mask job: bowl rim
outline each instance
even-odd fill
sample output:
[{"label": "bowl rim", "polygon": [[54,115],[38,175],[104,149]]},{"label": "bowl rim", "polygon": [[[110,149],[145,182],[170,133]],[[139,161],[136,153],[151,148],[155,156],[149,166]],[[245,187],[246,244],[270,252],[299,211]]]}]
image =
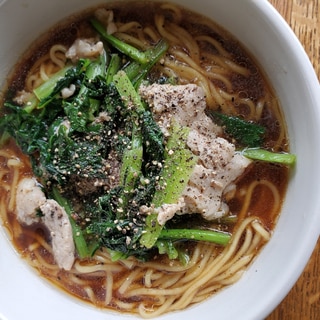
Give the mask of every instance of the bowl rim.
[{"label": "bowl rim", "polygon": [[[294,33],[287,23],[276,9],[266,0],[257,1],[251,0],[244,0],[243,4],[253,6],[256,10],[260,12],[266,25],[273,25],[279,33],[278,36],[288,48],[292,50],[292,59],[297,62],[298,74],[305,80],[306,91],[310,92],[310,101],[313,101],[315,107],[311,111],[314,118],[312,125],[314,132],[320,133],[320,129],[315,128],[316,124],[320,124],[320,112],[316,109],[320,109],[320,88],[319,81],[316,75],[313,67],[303,47]],[[311,255],[320,233],[320,215],[313,214],[311,220],[308,224],[310,234],[304,244],[299,245],[295,247],[297,253],[295,257],[291,257],[290,260],[295,267],[294,269],[289,269],[285,275],[278,279],[277,286],[278,292],[272,291],[267,291],[264,301],[260,301],[250,308],[243,319],[259,319],[268,315],[285,296],[294,284],[303,270]],[[12,268],[15,272],[30,272],[29,267],[22,264],[19,258],[14,250],[7,248],[4,253],[19,265]],[[101,315],[98,311],[76,302],[70,309],[80,309],[82,314],[94,314]],[[261,269],[260,257],[265,257],[271,250],[269,242],[259,255],[259,258],[249,267],[257,270]],[[40,286],[44,293],[48,288],[47,284],[40,279],[33,282],[27,281],[26,283],[35,290]],[[245,273],[238,283],[232,286],[240,286],[254,276],[254,274]],[[196,315],[198,311],[205,309],[201,306],[206,302],[189,309],[192,314]],[[0,238],[0,243],[9,243],[6,235],[1,227]],[[280,230],[276,227],[274,235],[270,241],[271,244],[280,237]],[[238,0],[216,0],[215,2],[224,3],[227,7]],[[320,197],[315,200],[314,212],[320,212]],[[174,313],[160,317],[162,319],[173,319],[178,315]],[[60,292],[55,292],[48,295],[58,299],[62,297]],[[230,291],[228,287],[219,296],[224,297]],[[5,262],[2,268],[0,262],[0,270],[11,267]],[[313,152],[316,159],[320,155],[320,149]],[[10,3],[3,0],[0,3],[0,12],[2,6]],[[295,141],[291,141],[293,150],[298,147]],[[176,0],[177,3],[184,5],[185,1],[181,0]],[[282,215],[280,215],[278,226],[282,221]],[[315,177],[320,179],[320,175],[318,172]],[[211,318],[211,313],[204,316],[210,318]],[[278,77],[283,76],[282,72]],[[116,314],[114,318],[119,318]],[[65,300],[70,303],[69,299]],[[311,162],[313,166],[315,162]],[[296,172],[292,174],[295,176]]]}]

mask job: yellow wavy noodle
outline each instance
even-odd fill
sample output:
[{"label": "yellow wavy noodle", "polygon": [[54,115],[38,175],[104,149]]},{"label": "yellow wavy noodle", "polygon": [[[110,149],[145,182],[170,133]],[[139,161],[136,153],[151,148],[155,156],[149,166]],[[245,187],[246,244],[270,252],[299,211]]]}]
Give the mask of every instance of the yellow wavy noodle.
[{"label": "yellow wavy noodle", "polygon": [[263,179],[261,180],[256,180],[251,183],[246,191],[244,201],[242,205],[242,209],[238,215],[239,219],[242,219],[247,215],[251,201],[252,201],[253,193],[256,187],[261,186],[267,187],[272,192],[273,196],[273,202],[274,200],[273,208],[270,215],[271,217],[275,215],[277,211],[278,212],[281,205],[281,200],[280,195],[276,186],[271,182],[267,180]]},{"label": "yellow wavy noodle", "polygon": [[[4,198],[4,197],[1,196],[0,199],[0,214],[3,226],[10,229],[10,226],[8,224],[8,219],[7,208],[7,204]],[[3,190],[1,190],[1,194],[4,194]],[[11,234],[10,236],[10,240],[12,238]]]},{"label": "yellow wavy noodle", "polygon": [[149,37],[153,43],[155,43],[159,41],[160,37],[160,35],[153,29],[155,28],[147,27],[143,29],[143,33],[142,35],[144,40],[147,41],[146,39]]},{"label": "yellow wavy noodle", "polygon": [[[278,136],[276,141],[274,141],[274,142],[273,148],[275,151],[279,149],[283,144],[285,140],[285,136],[286,134],[285,130],[284,130],[281,125],[280,129],[279,136]],[[282,116],[281,111],[278,109],[274,109],[276,110],[273,110],[275,118],[276,118],[279,124],[281,123],[281,120],[280,120]],[[270,104],[270,100],[272,104],[274,101],[271,99],[269,99],[269,106]]]},{"label": "yellow wavy noodle", "polygon": [[184,40],[180,43],[187,49],[189,55],[192,61],[199,65],[200,61],[200,49],[197,43],[189,32],[183,28],[173,23],[169,23],[171,24],[168,24],[168,29],[170,29],[172,33],[176,35],[177,39],[179,37]]},{"label": "yellow wavy noodle", "polygon": [[[14,186],[18,184],[19,178],[19,166],[21,165],[21,161],[18,159],[14,159],[10,158],[7,162],[7,165],[10,171],[12,169],[13,174],[12,179],[13,182],[12,183]],[[13,211],[15,203],[15,193],[16,189],[11,187],[10,188],[10,199],[8,205],[8,209],[9,211]]]},{"label": "yellow wavy noodle", "polygon": [[[198,35],[200,36],[196,36],[195,39],[196,41],[201,42],[201,41],[210,43],[217,51],[219,53],[215,56],[218,57],[218,55],[222,56],[226,58],[231,58],[231,54],[226,50],[223,47],[217,40],[207,35]],[[209,53],[204,53],[204,56],[209,55]]]},{"label": "yellow wavy noodle", "polygon": [[125,42],[126,42],[136,47],[137,47],[142,50],[146,50],[148,47],[144,42],[137,38],[124,33],[118,33],[117,31],[116,35],[117,37]]},{"label": "yellow wavy noodle", "polygon": [[182,13],[180,9],[181,8],[179,8],[173,4],[169,3],[165,3],[161,5],[161,9],[167,11],[171,11],[173,13],[171,17],[176,24],[180,24],[182,20]]},{"label": "yellow wavy noodle", "polygon": [[26,90],[31,92],[40,85],[47,80],[55,73],[65,66],[66,61],[65,52],[68,50],[65,46],[58,44],[52,46],[49,52],[41,57],[36,62],[31,68],[27,77],[25,85],[26,86]]},{"label": "yellow wavy noodle", "polygon": [[155,24],[156,28],[161,36],[163,38],[167,40],[171,43],[178,44],[180,45],[181,43],[178,37],[172,34],[165,28],[165,18],[163,15],[157,14],[155,16]]},{"label": "yellow wavy noodle", "polygon": [[105,302],[104,300],[105,305],[110,305],[111,302],[113,297],[113,274],[109,271],[106,272],[105,282],[105,286],[106,290],[105,295]]}]

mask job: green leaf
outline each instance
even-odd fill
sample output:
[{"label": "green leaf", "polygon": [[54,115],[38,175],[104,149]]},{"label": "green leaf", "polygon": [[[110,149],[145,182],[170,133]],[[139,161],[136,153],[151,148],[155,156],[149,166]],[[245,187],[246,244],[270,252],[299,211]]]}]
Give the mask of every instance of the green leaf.
[{"label": "green leaf", "polygon": [[262,145],[264,136],[266,129],[262,126],[253,122],[244,120],[240,118],[235,116],[231,116],[209,110],[207,113],[212,119],[222,126],[226,134],[230,136],[236,140],[240,145],[247,147],[258,147]]}]

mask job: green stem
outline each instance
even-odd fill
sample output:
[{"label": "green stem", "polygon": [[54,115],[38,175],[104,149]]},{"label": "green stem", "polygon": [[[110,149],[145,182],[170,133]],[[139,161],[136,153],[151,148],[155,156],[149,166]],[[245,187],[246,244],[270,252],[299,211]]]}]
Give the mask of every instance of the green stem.
[{"label": "green stem", "polygon": [[[186,146],[186,142],[189,132],[189,128],[180,126],[178,123],[173,123],[170,129],[170,136],[167,143],[164,163],[158,190],[155,193],[152,202],[156,208],[161,206],[163,204],[170,204],[177,203],[190,178],[198,159]],[[150,214],[146,219],[146,229],[140,240],[141,244],[148,248],[153,247],[159,236],[163,227],[157,220],[158,214]]]},{"label": "green stem", "polygon": [[164,204],[172,204],[177,202],[182,192],[186,187],[198,159],[186,145],[186,140],[189,134],[189,128],[181,126],[177,123],[172,123],[171,127],[169,130],[170,135],[166,145],[166,151],[164,157],[165,158],[162,172],[161,173],[161,179],[159,185],[159,189],[155,194],[152,202],[156,208]]},{"label": "green stem", "polygon": [[159,254],[167,254],[170,260],[171,259],[175,259],[178,257],[179,253],[177,249],[174,246],[173,242],[169,238],[168,240],[164,238],[162,239],[158,239],[156,243],[157,249],[158,247]]},{"label": "green stem", "polygon": [[23,108],[26,112],[30,114],[36,107],[37,109],[37,106],[39,102],[39,101],[36,96],[37,95],[33,94],[32,95],[29,100],[24,106]]},{"label": "green stem", "polygon": [[33,91],[38,100],[40,101],[50,95],[55,87],[56,83],[62,78],[64,77],[67,71],[67,70],[71,68],[72,67],[68,66],[60,70],[49,78],[49,79],[38,87]]},{"label": "green stem", "polygon": [[113,78],[114,83],[126,107],[132,109],[132,133],[130,147],[125,149],[120,170],[120,184],[124,186],[124,192],[122,198],[122,209],[125,209],[130,195],[140,177],[143,158],[143,139],[140,126],[139,128],[139,113],[145,110],[144,104],[142,102],[139,95],[136,91],[131,82],[124,71],[119,71]]},{"label": "green stem", "polygon": [[159,239],[174,240],[189,240],[204,241],[213,243],[221,245],[226,245],[230,241],[231,235],[227,233],[223,232],[209,230],[189,229],[163,229],[159,235]]},{"label": "green stem", "polygon": [[136,132],[134,129],[132,134],[133,134],[130,146],[130,148],[125,149],[122,159],[122,163],[120,171],[120,185],[123,185],[123,191],[121,207],[123,209],[119,214],[118,218],[122,218],[123,212],[127,206],[129,198],[137,183],[139,179],[141,174],[141,170],[143,159],[143,153],[142,138],[140,132]]},{"label": "green stem", "polygon": [[242,154],[246,157],[255,160],[277,163],[288,165],[294,165],[296,161],[296,155],[287,153],[276,153],[272,152],[262,149],[243,149]]},{"label": "green stem", "polygon": [[112,54],[111,57],[110,62],[107,69],[106,74],[106,83],[109,84],[113,81],[113,78],[115,74],[119,71],[121,64],[121,60],[118,54]]},{"label": "green stem", "polygon": [[139,63],[135,61],[134,61],[126,67],[124,69],[129,78],[132,82],[135,88],[137,88],[141,82],[146,76],[149,72],[150,70],[160,59],[167,50],[169,46],[167,42],[163,39],[161,39],[155,46],[146,50],[145,53],[148,58],[148,62],[144,64]]},{"label": "green stem", "polygon": [[97,30],[102,37],[115,48],[121,52],[132,58],[132,59],[137,61],[140,63],[144,63],[148,62],[148,58],[145,54],[145,53],[134,47],[120,40],[114,36],[107,33],[104,25],[99,22],[99,21],[95,19],[91,19],[91,23],[93,27]]},{"label": "green stem", "polygon": [[119,71],[113,78],[114,83],[118,91],[126,106],[132,108],[133,106],[133,113],[136,113],[135,117],[137,117],[139,113],[145,111],[145,106],[142,101],[141,98],[133,86],[132,83],[125,72],[126,71]]}]

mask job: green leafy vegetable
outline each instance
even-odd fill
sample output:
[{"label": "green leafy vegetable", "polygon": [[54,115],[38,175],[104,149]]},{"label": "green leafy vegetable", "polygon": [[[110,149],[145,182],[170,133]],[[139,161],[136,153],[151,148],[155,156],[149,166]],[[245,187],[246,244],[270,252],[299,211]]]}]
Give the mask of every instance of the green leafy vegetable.
[{"label": "green leafy vegetable", "polygon": [[[167,42],[163,38],[153,47],[149,48],[144,52],[120,40],[114,36],[106,33],[105,28],[98,20],[92,18],[91,23],[96,30],[98,31],[102,38],[108,42],[111,46],[127,56],[132,59],[123,69],[132,83],[135,88],[138,88],[142,80],[146,77],[153,66],[157,63],[167,50],[169,46]],[[107,83],[111,82],[112,77],[120,68],[120,57],[115,52],[111,57],[110,65],[107,71]]]},{"label": "green leafy vegetable", "polygon": [[[82,84],[84,79],[86,69],[90,62],[90,60],[79,60],[78,64],[71,68],[66,71],[60,71],[46,82],[34,90],[35,94],[38,98],[40,100],[37,106],[38,109],[44,108],[48,104],[54,100],[60,93],[63,88],[68,88],[72,83],[78,86]],[[62,73],[64,75],[62,78]]]},{"label": "green leafy vegetable", "polygon": [[146,63],[149,61],[149,57],[147,57],[145,53],[134,47],[120,40],[114,36],[110,34],[107,33],[105,28],[98,20],[93,18],[91,21],[92,26],[98,31],[101,36],[115,48],[129,57],[139,62],[140,63]]},{"label": "green leafy vegetable", "polygon": [[143,141],[141,131],[139,124],[139,113],[143,112],[145,108],[141,100],[124,71],[119,71],[113,78],[116,87],[126,107],[131,109],[132,135],[130,144],[124,151],[122,159],[122,164],[120,172],[120,184],[124,186],[121,206],[125,208],[128,202],[128,198],[132,193],[140,177],[143,158]]},{"label": "green leafy vegetable", "polygon": [[[170,204],[177,203],[180,196],[187,184],[198,159],[186,146],[186,141],[189,131],[188,127],[181,127],[178,123],[173,123],[171,127],[170,136],[167,143],[165,152],[163,170],[161,173],[161,178],[158,189],[155,193],[152,202],[156,208],[165,203]],[[157,240],[163,227],[157,222],[157,214],[152,213],[146,219],[146,229],[140,240],[141,244],[148,248],[152,248]]]},{"label": "green leafy vegetable", "polygon": [[[74,79],[74,77],[72,76],[78,77],[78,71],[74,71],[76,70],[74,69],[71,70],[71,66],[67,66],[56,73],[41,85],[34,90],[35,95],[39,101],[44,100],[48,103],[52,97],[53,99],[52,94],[54,90],[56,95],[64,86],[69,86]],[[57,87],[59,80],[63,79],[64,77],[64,81],[61,81]],[[44,107],[44,103],[39,105],[41,106],[39,107]],[[70,70],[67,76],[66,75],[67,71]],[[68,78],[67,80],[65,79]]]},{"label": "green leafy vegetable", "polygon": [[[107,247],[111,250],[113,259],[121,259],[130,255],[135,255],[144,261],[151,251],[141,247],[139,241],[144,228],[144,221],[136,214],[142,200],[147,204],[149,198],[151,199],[155,189],[155,169],[150,165],[155,159],[161,163],[163,156],[163,138],[160,129],[149,112],[124,71],[120,71],[113,76],[113,82],[120,96],[126,110],[130,117],[126,120],[127,125],[130,129],[127,133],[130,138],[126,144],[121,154],[122,161],[120,171],[120,177],[119,186],[111,190],[106,196],[100,197],[99,206],[100,215],[98,219],[88,226],[87,230],[88,234],[93,234],[98,235],[99,240],[102,245]],[[143,182],[148,180],[148,183]]]},{"label": "green leafy vegetable", "polygon": [[112,83],[114,75],[120,70],[121,66],[121,59],[118,54],[113,54],[112,53],[110,62],[106,71],[106,83],[108,84]]},{"label": "green leafy vegetable", "polygon": [[145,79],[152,67],[157,63],[167,50],[169,46],[167,42],[162,38],[155,46],[150,48],[145,51],[146,56],[148,57],[148,61],[145,63],[141,63],[134,61],[126,66],[124,70],[128,76],[132,83],[135,88],[139,86],[143,79]]},{"label": "green leafy vegetable", "polygon": [[230,136],[236,140],[239,144],[245,147],[259,147],[262,145],[263,139],[265,132],[265,128],[258,124],[244,120],[238,117],[226,115],[218,112],[211,111],[207,111],[207,114],[214,120],[224,128],[226,134]]}]

